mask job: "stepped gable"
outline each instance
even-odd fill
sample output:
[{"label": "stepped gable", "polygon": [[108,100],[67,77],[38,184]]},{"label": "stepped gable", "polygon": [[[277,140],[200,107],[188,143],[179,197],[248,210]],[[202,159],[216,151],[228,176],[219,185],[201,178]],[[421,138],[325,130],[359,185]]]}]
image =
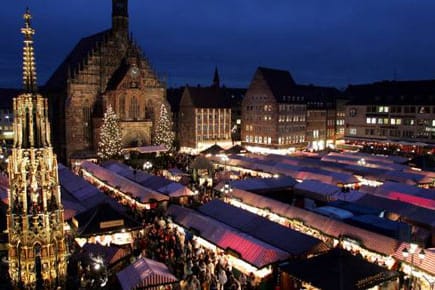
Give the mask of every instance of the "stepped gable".
[{"label": "stepped gable", "polygon": [[[80,65],[90,54],[95,53],[108,38],[111,33],[111,29],[109,29],[87,37],[81,39],[74,48],[57,69],[46,83],[46,87],[53,88],[63,88],[66,84],[69,74],[78,70]],[[75,73],[72,73],[72,78]]]}]

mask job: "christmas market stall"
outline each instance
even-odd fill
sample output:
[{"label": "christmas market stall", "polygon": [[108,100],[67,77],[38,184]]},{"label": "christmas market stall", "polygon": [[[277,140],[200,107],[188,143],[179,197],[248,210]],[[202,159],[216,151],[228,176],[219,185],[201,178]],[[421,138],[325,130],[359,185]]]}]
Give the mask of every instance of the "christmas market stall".
[{"label": "christmas market stall", "polygon": [[82,177],[89,182],[95,185],[103,191],[118,199],[122,204],[129,205],[132,207],[140,209],[148,209],[160,206],[161,207],[165,208],[169,199],[169,197],[153,190],[142,186],[112,171],[91,162],[85,161],[80,164]]},{"label": "christmas market stall", "polygon": [[96,243],[106,246],[110,246],[111,244],[120,245],[124,245],[132,243],[135,232],[141,229],[141,223],[128,216],[119,206],[115,207],[113,204],[107,203],[102,203],[90,209],[75,216],[72,220],[73,227],[77,234],[76,242],[81,246],[87,243],[95,244]]},{"label": "christmas market stall", "polygon": [[325,183],[315,180],[305,180],[299,183],[294,186],[294,193],[301,196],[317,201],[328,202],[336,199],[336,195],[342,190],[337,186]]},{"label": "christmas market stall", "polygon": [[389,270],[372,263],[369,263],[359,256],[355,256],[339,248],[335,248],[326,253],[321,254],[304,260],[295,260],[289,261],[280,265],[280,281],[281,289],[286,289],[290,290],[297,289],[307,289],[311,290],[318,289],[326,290],[355,289],[397,289],[399,273],[394,271]]},{"label": "christmas market stall", "polygon": [[290,254],[294,257],[302,257],[322,251],[328,248],[322,241],[306,234],[298,232],[292,229],[271,221],[268,219],[242,209],[223,202],[223,201],[215,199],[197,208],[201,213],[221,222],[253,237],[263,241],[284,251]]},{"label": "christmas market stall", "polygon": [[63,204],[65,205],[65,202],[75,203],[84,208],[85,210],[93,207],[103,202],[108,202],[112,200],[96,187],[75,174],[68,168],[61,164],[58,164],[59,180],[61,188],[61,195]]},{"label": "christmas market stall", "polygon": [[395,239],[350,225],[343,222],[275,200],[246,191],[235,189],[231,193],[231,197],[227,199],[227,202],[235,207],[239,207],[257,215],[264,217],[270,220],[293,229],[297,231],[317,238],[325,242],[328,246],[333,247],[340,243],[342,247],[349,251],[361,254],[364,258],[370,262],[376,261],[380,264],[384,264],[391,268],[394,265],[395,261],[392,257],[399,245],[399,241]]},{"label": "christmas market stall", "polygon": [[424,207],[430,209],[435,210],[435,191],[430,189],[425,189],[410,185],[394,182],[387,181],[381,186],[376,188],[376,189],[373,193],[374,195],[386,198],[393,200],[398,200],[406,202],[417,206]]},{"label": "christmas market stall", "polygon": [[116,274],[122,290],[148,289],[153,290],[160,290],[162,286],[166,286],[171,285],[175,286],[178,282],[178,279],[170,272],[165,264],[152,260],[145,258],[140,258],[133,263],[122,270]]},{"label": "christmas market stall", "polygon": [[168,196],[171,200],[181,204],[186,204],[189,197],[190,197],[196,194],[186,186],[182,185],[178,183],[157,175],[149,174],[141,170],[136,170],[122,163],[114,161],[110,161],[108,162],[104,162],[102,166],[107,169],[134,182],[139,184],[144,187],[157,192],[164,195]]},{"label": "christmas market stall", "polygon": [[272,265],[290,258],[292,254],[280,249],[240,231],[193,210],[175,205],[171,205],[168,210],[168,214],[173,218],[173,222],[181,227],[179,230],[193,235],[193,240],[200,245],[215,252],[219,255],[225,255],[225,257],[233,267],[247,275],[253,273],[258,278],[263,278],[272,273]]}]

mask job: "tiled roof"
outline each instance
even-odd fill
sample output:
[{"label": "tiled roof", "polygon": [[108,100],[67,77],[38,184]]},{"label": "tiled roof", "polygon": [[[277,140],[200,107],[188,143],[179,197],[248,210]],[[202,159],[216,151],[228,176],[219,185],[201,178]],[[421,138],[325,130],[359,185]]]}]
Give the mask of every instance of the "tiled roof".
[{"label": "tiled roof", "polygon": [[80,62],[82,62],[92,50],[97,48],[97,46],[111,33],[110,29],[101,32],[81,39],[70,53],[56,70],[47,82],[46,87],[50,89],[56,89],[63,88],[66,84],[69,69],[76,69]]},{"label": "tiled roof", "polygon": [[348,86],[344,94],[353,99],[349,104],[360,105],[372,105],[381,104],[385,105],[392,104],[402,105],[416,104],[414,105],[425,104],[430,105],[435,103],[435,80],[422,80],[418,81],[388,81],[376,82],[371,84],[353,85]]},{"label": "tiled roof", "polygon": [[229,95],[225,91],[223,88],[215,87],[191,87],[187,86],[184,93],[189,93],[190,97],[195,108],[231,108],[231,99]]},{"label": "tiled roof", "polygon": [[291,75],[288,71],[274,69],[262,67],[257,68],[257,73],[260,73],[272,91],[272,92],[277,99],[283,96],[290,96],[292,88],[295,84],[295,83]]}]

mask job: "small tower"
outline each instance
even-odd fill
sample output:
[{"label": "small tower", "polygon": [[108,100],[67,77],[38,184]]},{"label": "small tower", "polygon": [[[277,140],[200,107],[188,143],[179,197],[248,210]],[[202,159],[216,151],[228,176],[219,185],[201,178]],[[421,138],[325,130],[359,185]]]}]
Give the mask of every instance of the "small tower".
[{"label": "small tower", "polygon": [[220,79],[218,71],[218,69],[216,66],[215,70],[213,80],[212,86],[214,87],[218,87],[219,89],[220,85]]},{"label": "small tower", "polygon": [[112,29],[115,34],[121,38],[127,38],[128,36],[129,27],[128,8],[128,0],[112,0]]},{"label": "small tower", "polygon": [[36,93],[37,89],[36,80],[36,71],[33,48],[33,36],[35,32],[31,27],[31,16],[28,9],[24,15],[25,25],[21,30],[24,37],[23,62],[23,75],[24,93],[14,98],[13,102],[14,118],[13,128],[14,132],[14,142],[8,165],[9,183],[8,197],[9,203],[7,218],[9,241],[8,257],[9,261],[9,273],[13,284],[16,288],[33,289],[55,289],[63,284],[66,273],[67,251],[64,236],[64,212],[61,200],[57,161],[50,142],[50,125],[48,119],[48,110],[47,99]]}]

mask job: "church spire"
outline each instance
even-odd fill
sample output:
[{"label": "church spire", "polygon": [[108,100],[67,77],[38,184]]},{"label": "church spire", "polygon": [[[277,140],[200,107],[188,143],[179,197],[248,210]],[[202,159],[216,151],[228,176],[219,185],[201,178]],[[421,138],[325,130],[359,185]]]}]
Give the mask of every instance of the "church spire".
[{"label": "church spire", "polygon": [[33,93],[37,90],[36,79],[36,68],[34,60],[33,35],[35,34],[35,30],[31,26],[31,15],[28,8],[23,16],[25,24],[21,31],[24,36],[23,59],[23,83],[25,91],[29,93]]},{"label": "church spire", "polygon": [[219,68],[215,67],[214,78],[213,77],[213,82],[212,86],[216,87],[220,87],[220,79],[218,71],[218,69]]}]

